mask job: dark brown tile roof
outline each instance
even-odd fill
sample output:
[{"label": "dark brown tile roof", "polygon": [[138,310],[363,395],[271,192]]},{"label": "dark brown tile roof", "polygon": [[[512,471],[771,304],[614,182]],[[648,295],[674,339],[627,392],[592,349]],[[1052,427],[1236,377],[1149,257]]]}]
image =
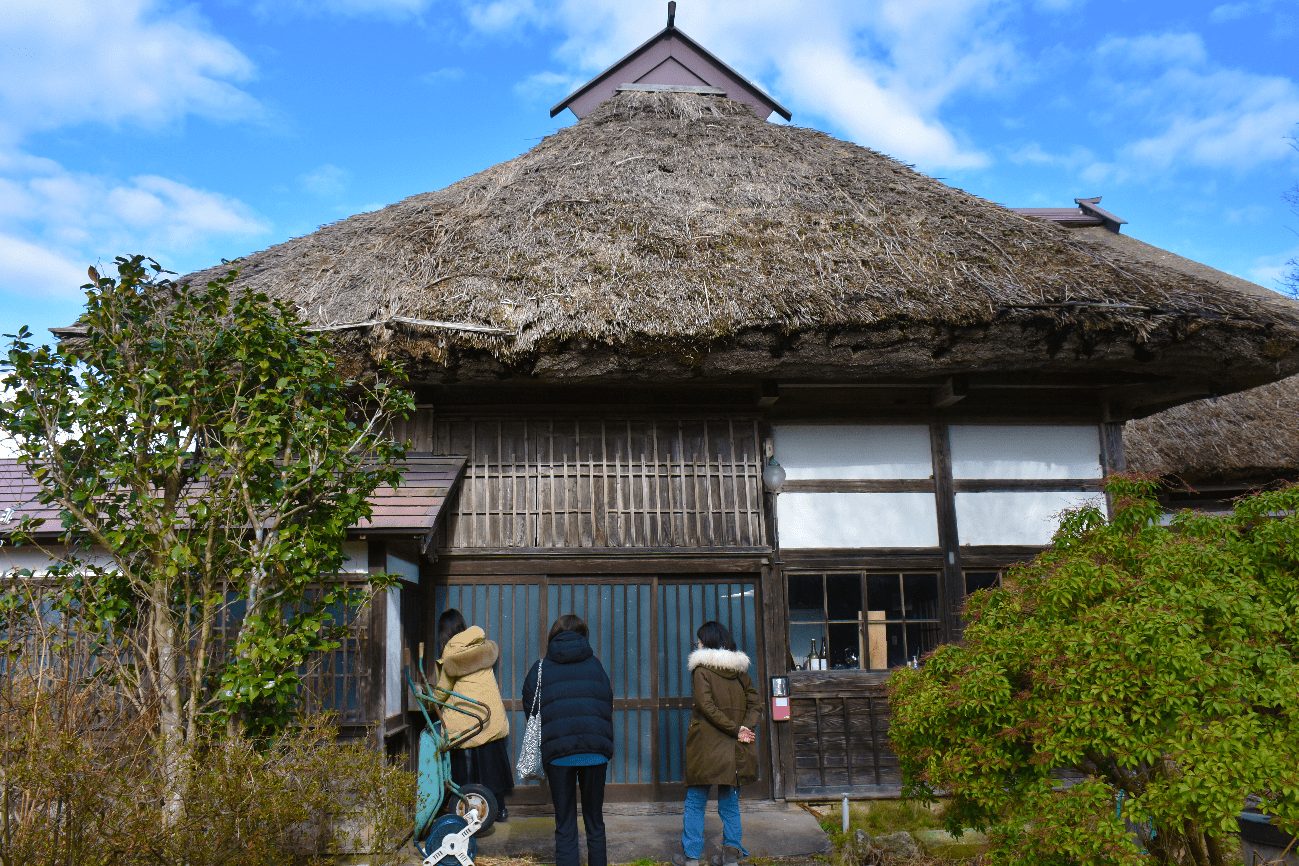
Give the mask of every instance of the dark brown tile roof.
[{"label": "dark brown tile roof", "polygon": [[354,527],[357,531],[374,533],[409,534],[430,532],[436,524],[446,502],[450,498],[463,473],[466,458],[447,456],[411,456],[403,463],[403,483],[396,488],[384,487],[375,491],[371,498],[373,512],[371,518]]},{"label": "dark brown tile roof", "polygon": [[[376,534],[424,535],[431,532],[436,525],[444,505],[453,493],[463,473],[466,458],[451,456],[414,455],[407,458],[402,465],[403,482],[397,487],[381,487],[371,497],[372,517],[352,528],[357,532]],[[16,459],[0,459],[0,536],[13,530],[22,519],[29,516],[46,520],[42,532],[56,532],[59,528],[59,510],[37,502],[38,484]]]},{"label": "dark brown tile roof", "polygon": [[57,508],[43,505],[37,501],[39,484],[15,458],[0,459],[0,534],[9,532],[23,519],[30,516],[46,521],[45,529],[56,530],[59,525],[59,512]]}]

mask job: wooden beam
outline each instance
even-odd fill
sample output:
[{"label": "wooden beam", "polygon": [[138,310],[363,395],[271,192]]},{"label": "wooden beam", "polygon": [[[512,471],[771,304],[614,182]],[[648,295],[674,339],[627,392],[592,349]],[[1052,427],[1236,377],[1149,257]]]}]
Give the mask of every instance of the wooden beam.
[{"label": "wooden beam", "polygon": [[949,378],[933,391],[932,406],[937,409],[944,409],[952,406],[964,399],[968,393],[968,385],[963,379]]}]

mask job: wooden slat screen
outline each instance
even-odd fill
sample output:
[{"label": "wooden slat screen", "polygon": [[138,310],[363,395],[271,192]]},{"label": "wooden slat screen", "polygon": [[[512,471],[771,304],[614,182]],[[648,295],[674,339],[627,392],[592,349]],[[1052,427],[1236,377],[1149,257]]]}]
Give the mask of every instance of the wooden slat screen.
[{"label": "wooden slat screen", "polygon": [[888,740],[889,714],[884,679],[850,672],[804,673],[791,673],[791,718],[789,723],[794,745],[794,795],[802,797],[855,793],[863,795],[895,794],[900,790],[901,780],[897,759]]},{"label": "wooden slat screen", "polygon": [[[348,727],[372,725],[381,719],[369,718],[366,697],[369,693],[373,673],[367,664],[368,634],[370,607],[359,608],[347,605],[335,605],[330,611],[333,622],[347,627],[338,647],[331,651],[313,654],[301,668],[300,709],[307,713],[332,712],[337,714],[338,725]],[[214,655],[220,657],[230,650],[245,612],[246,602],[227,591],[227,604],[218,617],[217,627],[218,637],[213,648]]]},{"label": "wooden slat screen", "polygon": [[419,417],[402,430],[417,448],[469,457],[454,511],[449,515],[448,546],[452,548],[587,548],[754,547],[766,544],[762,515],[761,460],[756,419],[734,418],[689,420],[537,418],[435,419],[428,440],[422,440]]}]

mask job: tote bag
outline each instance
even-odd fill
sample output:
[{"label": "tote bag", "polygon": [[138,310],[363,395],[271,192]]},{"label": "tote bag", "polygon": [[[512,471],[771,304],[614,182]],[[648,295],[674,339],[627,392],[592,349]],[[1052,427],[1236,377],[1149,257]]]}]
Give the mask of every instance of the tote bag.
[{"label": "tote bag", "polygon": [[543,779],[544,775],[542,769],[540,703],[543,662],[539,660],[537,681],[532,708],[526,723],[516,768],[516,775],[520,782]]}]

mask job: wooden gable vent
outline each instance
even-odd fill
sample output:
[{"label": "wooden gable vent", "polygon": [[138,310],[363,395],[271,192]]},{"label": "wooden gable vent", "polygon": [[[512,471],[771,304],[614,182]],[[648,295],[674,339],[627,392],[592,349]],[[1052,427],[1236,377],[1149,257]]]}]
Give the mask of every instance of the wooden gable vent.
[{"label": "wooden gable vent", "polygon": [[675,26],[676,2],[669,2],[667,24],[664,29],[550,109],[552,117],[568,108],[580,119],[618,92],[630,90],[691,92],[721,96],[748,105],[758,117],[765,119],[774,112],[786,120],[792,119],[790,112]]}]

